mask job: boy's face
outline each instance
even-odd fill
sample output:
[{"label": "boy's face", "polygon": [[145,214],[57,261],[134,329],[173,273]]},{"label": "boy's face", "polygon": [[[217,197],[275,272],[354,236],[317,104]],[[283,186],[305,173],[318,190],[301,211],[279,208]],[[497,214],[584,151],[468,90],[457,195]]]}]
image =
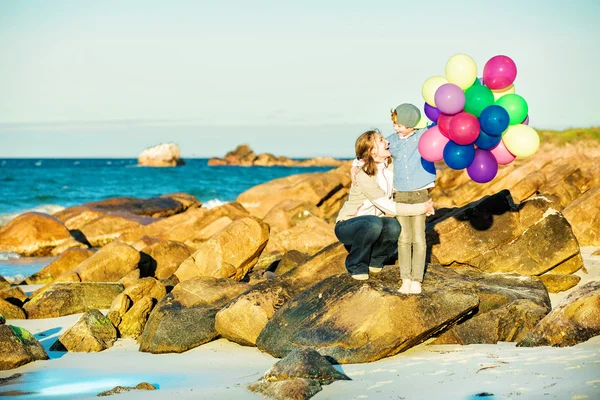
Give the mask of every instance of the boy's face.
[{"label": "boy's face", "polygon": [[394,129],[397,133],[398,134],[402,136],[406,136],[413,132],[414,130],[414,128],[409,128],[405,126],[395,123],[393,124]]}]

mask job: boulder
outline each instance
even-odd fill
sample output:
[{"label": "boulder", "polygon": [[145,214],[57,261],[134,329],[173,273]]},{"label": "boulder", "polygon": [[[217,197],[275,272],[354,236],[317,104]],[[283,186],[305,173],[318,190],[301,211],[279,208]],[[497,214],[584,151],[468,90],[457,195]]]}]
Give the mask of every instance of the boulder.
[{"label": "boulder", "polygon": [[344,262],[348,252],[340,242],[328,247],[305,262],[280,277],[262,282],[257,284],[244,293],[233,300],[217,314],[215,324],[216,330],[224,337],[231,341],[244,345],[256,345],[256,340],[262,330],[277,310],[292,298],[304,290],[328,277],[345,272]]},{"label": "boulder", "polygon": [[25,279],[26,283],[31,285],[40,284],[45,284],[50,282],[54,279],[63,274],[74,269],[82,262],[94,254],[94,252],[86,249],[68,249],[49,264],[38,271],[29,277]]},{"label": "boulder", "polygon": [[179,146],[173,143],[162,143],[153,147],[145,149],[138,157],[138,165],[142,166],[159,167],[171,167],[185,165],[185,161],[180,156],[180,151]]},{"label": "boulder", "polygon": [[117,386],[110,390],[101,392],[97,394],[97,397],[102,397],[129,392],[135,390],[156,390],[156,388],[151,384],[147,382],[142,382],[133,387]]},{"label": "boulder", "polygon": [[322,173],[317,173],[294,175],[278,179],[259,185],[253,187],[239,195],[237,201],[247,210],[253,215],[262,218],[275,206],[282,201],[287,199],[291,199],[309,203],[315,205],[318,209],[340,190],[350,187],[351,181],[349,170],[349,166],[344,166],[333,170]]},{"label": "boulder", "polygon": [[522,275],[539,275],[558,267],[579,254],[579,246],[568,222],[561,214],[550,207],[550,203],[545,198],[533,198],[517,206],[513,203],[509,191],[503,191],[460,208],[447,211],[432,221],[427,230],[427,243],[431,245],[432,260],[444,265],[460,266],[467,265],[486,272],[516,272]]},{"label": "boulder", "polygon": [[248,212],[238,203],[227,203],[227,204],[217,207],[211,209],[199,208],[192,209],[180,214],[157,221],[149,225],[134,229],[121,235],[118,240],[125,243],[131,244],[145,236],[160,238],[160,239],[178,241],[196,249],[204,242],[211,238],[216,232],[232,221],[249,216]]},{"label": "boulder", "polygon": [[399,268],[386,268],[374,279],[366,281],[356,281],[347,274],[332,276],[306,290],[283,305],[267,323],[256,340],[259,349],[276,357],[283,357],[296,348],[304,346],[314,348],[337,363],[353,363],[370,362],[399,353],[424,341],[446,329],[476,310],[479,301],[475,293],[457,273],[451,281],[446,277],[453,272],[440,268],[429,267],[421,295],[404,295],[398,293]]},{"label": "boulder", "polygon": [[210,276],[220,278],[228,278],[240,281],[256,263],[269,238],[269,227],[259,219],[254,217],[247,217],[235,221],[206,242],[190,257],[181,263],[175,274],[181,282],[197,276]]},{"label": "boulder", "polygon": [[348,376],[339,372],[322,356],[315,350],[308,348],[300,348],[290,352],[286,357],[276,363],[270,370],[266,372],[263,378],[249,385],[248,390],[272,399],[308,399],[321,390],[321,385],[326,385],[338,380],[351,380]]},{"label": "boulder", "polygon": [[5,318],[10,319],[27,319],[26,315],[24,311],[21,307],[1,298],[0,299],[0,314],[4,315]]},{"label": "boulder", "polygon": [[140,269],[144,271],[144,276],[153,276],[159,279],[167,278],[175,272],[181,263],[192,255],[193,251],[190,247],[180,242],[168,240],[158,240],[157,242],[143,248],[140,252],[141,256]]},{"label": "boulder", "polygon": [[567,206],[563,211],[564,216],[569,222],[573,228],[573,232],[577,238],[580,245],[585,245],[600,246],[600,186],[596,186],[585,193]]},{"label": "boulder", "polygon": [[296,250],[307,254],[312,255],[329,245],[338,242],[334,232],[334,226],[314,216],[310,216],[289,229],[283,230],[271,236],[267,245],[264,251],[264,255],[270,255],[283,254],[291,250]]},{"label": "boulder", "polygon": [[221,307],[247,289],[247,285],[228,279],[223,279],[208,277],[198,277],[177,284],[171,293],[166,296],[155,306],[150,315],[143,332],[139,339],[140,351],[155,353],[181,353],[218,338],[218,334],[215,328],[215,315]]},{"label": "boulder", "polygon": [[88,246],[75,240],[71,235],[69,231],[59,220],[52,216],[37,212],[29,212],[20,215],[12,220],[0,230],[0,252],[13,252],[25,256],[32,257],[36,257],[56,255],[61,253],[69,248],[84,248]]},{"label": "boulder", "polygon": [[517,346],[523,347],[546,346],[571,346],[586,341],[592,337],[600,335],[600,281],[591,281],[572,292],[566,299],[537,324]]},{"label": "boulder", "polygon": [[86,352],[99,352],[111,347],[117,339],[117,333],[110,320],[106,317],[97,309],[89,309],[82,316],[74,325],[61,335],[59,339],[51,346],[50,350],[55,351]]},{"label": "boulder", "polygon": [[283,254],[283,255],[277,264],[275,271],[278,275],[282,275],[288,272],[307,261],[312,257],[308,254],[295,250],[290,250]]},{"label": "boulder", "polygon": [[87,242],[93,247],[101,247],[113,241],[123,233],[155,222],[155,218],[140,216],[134,214],[121,212],[110,212],[89,222],[79,230]]},{"label": "boulder", "polygon": [[581,276],[566,274],[561,274],[547,273],[540,276],[539,279],[543,282],[547,289],[549,293],[558,293],[570,289],[574,287],[578,284],[581,279]]},{"label": "boulder", "polygon": [[57,283],[52,285],[45,291],[31,298],[29,302],[25,303],[24,308],[29,318],[37,319],[44,318],[53,318],[73,314],[82,313],[92,309],[108,309],[116,296],[124,290],[123,284],[117,283],[106,283],[78,282],[76,283]]},{"label": "boulder", "polygon": [[107,316],[116,328],[121,337],[128,337],[137,338],[141,333],[149,315],[154,305],[166,295],[166,290],[164,285],[154,278],[148,277],[139,280],[128,287],[113,300]]},{"label": "boulder", "polygon": [[118,242],[113,242],[101,248],[101,249],[78,265],[74,270],[80,277],[82,282],[115,282],[122,278],[133,270],[137,269],[140,261],[140,253],[132,247],[126,244]]},{"label": "boulder", "polygon": [[124,314],[118,327],[120,337],[137,339],[141,335],[150,314],[157,301],[156,299],[150,296],[146,296],[141,299],[133,303],[130,309]]},{"label": "boulder", "polygon": [[25,293],[20,287],[16,286],[12,286],[4,289],[0,289],[0,299],[6,300],[10,303],[21,307],[28,297]]},{"label": "boulder", "polygon": [[25,329],[19,327],[8,325],[0,325],[0,370],[10,370],[37,360],[45,360],[50,359],[43,347],[31,333]]},{"label": "boulder", "polygon": [[270,211],[264,216],[263,221],[269,225],[272,234],[274,234],[291,228],[311,215],[319,213],[317,207],[311,203],[293,199],[284,199],[279,203],[272,207]]},{"label": "boulder", "polygon": [[[464,268],[455,270],[475,292],[480,301],[477,311],[464,320],[449,329],[432,343],[437,344],[462,344],[460,345],[487,343],[493,344],[502,341],[511,342],[521,340],[551,309],[550,299],[545,287],[539,279],[534,277],[525,277],[514,274],[487,274],[471,268]],[[448,280],[453,279],[451,275]]]}]

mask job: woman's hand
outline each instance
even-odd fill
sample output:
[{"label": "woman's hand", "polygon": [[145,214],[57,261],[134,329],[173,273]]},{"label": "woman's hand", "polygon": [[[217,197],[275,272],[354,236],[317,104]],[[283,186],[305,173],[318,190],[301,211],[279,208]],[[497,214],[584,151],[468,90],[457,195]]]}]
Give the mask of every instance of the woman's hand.
[{"label": "woman's hand", "polygon": [[434,215],[435,213],[434,205],[433,200],[429,199],[428,201],[424,203],[425,207],[425,215],[428,216]]}]

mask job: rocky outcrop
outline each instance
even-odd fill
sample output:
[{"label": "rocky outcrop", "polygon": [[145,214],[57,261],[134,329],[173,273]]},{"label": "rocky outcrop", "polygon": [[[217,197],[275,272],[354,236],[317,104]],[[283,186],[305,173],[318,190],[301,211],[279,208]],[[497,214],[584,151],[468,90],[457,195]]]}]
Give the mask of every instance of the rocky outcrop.
[{"label": "rocky outcrop", "polygon": [[222,166],[226,165],[235,166],[262,166],[266,167],[277,166],[339,166],[345,162],[329,157],[319,157],[303,160],[296,160],[281,156],[275,156],[269,153],[264,153],[256,155],[249,145],[245,144],[241,144],[234,150],[229,152],[222,158],[211,158],[208,162],[208,166]]},{"label": "rocky outcrop", "polygon": [[203,204],[193,196],[185,193],[173,193],[157,197],[145,199],[126,197],[111,198],[95,202],[86,203],[82,205],[67,208],[55,214],[55,217],[62,221],[70,230],[78,230],[92,221],[100,217],[113,213],[122,213],[155,218],[164,218],[181,213],[187,210],[200,207]]},{"label": "rocky outcrop", "polygon": [[184,161],[180,156],[180,147],[173,143],[163,143],[144,150],[138,157],[138,165],[142,166],[159,167],[170,167],[182,165],[186,165]]},{"label": "rocky outcrop", "polygon": [[28,212],[20,215],[12,220],[0,230],[0,252],[13,252],[25,256],[33,257],[57,255],[70,248],[86,248],[86,245],[77,241],[73,238],[65,225],[55,217],[46,214],[35,212]]},{"label": "rocky outcrop", "polygon": [[283,357],[296,348],[305,346],[313,348],[338,363],[356,363],[369,362],[393,355],[412,347],[445,330],[475,311],[480,301],[475,292],[458,274],[449,274],[447,270],[437,271],[431,267],[428,271],[421,295],[403,295],[398,293],[399,268],[384,268],[377,278],[366,281],[356,281],[346,274],[330,277],[304,291],[282,306],[267,323],[256,340],[258,348],[276,357]]},{"label": "rocky outcrop", "polygon": [[8,325],[0,325],[0,370],[6,370],[13,369],[37,360],[46,360],[49,358],[43,347],[31,333],[25,329],[16,326]]},{"label": "rocky outcrop", "polygon": [[64,333],[60,337],[51,347],[50,350],[55,351],[86,352],[99,352],[111,347],[117,339],[117,333],[110,320],[106,317],[97,309],[91,309],[83,314],[81,318],[70,328]]}]

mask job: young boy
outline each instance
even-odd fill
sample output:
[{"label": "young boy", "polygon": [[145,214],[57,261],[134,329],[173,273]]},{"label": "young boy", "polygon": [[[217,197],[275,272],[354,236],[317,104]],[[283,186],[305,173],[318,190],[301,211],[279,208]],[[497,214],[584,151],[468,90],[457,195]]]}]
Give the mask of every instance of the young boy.
[{"label": "young boy", "polygon": [[[428,171],[423,167],[418,149],[418,142],[427,129],[415,129],[421,118],[420,110],[412,104],[405,103],[400,105],[390,112],[395,133],[386,138],[389,143],[389,150],[393,158],[393,185],[394,193],[393,197],[395,202],[411,204],[423,203],[429,200],[428,189],[434,186],[436,175]],[[420,294],[424,273],[426,252],[425,227],[426,213],[415,216],[397,216],[401,229],[398,245],[398,259],[401,273],[402,285],[399,290],[400,293]],[[358,168],[353,168],[352,177],[358,172]]]}]

